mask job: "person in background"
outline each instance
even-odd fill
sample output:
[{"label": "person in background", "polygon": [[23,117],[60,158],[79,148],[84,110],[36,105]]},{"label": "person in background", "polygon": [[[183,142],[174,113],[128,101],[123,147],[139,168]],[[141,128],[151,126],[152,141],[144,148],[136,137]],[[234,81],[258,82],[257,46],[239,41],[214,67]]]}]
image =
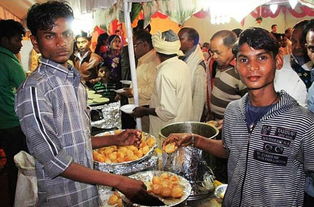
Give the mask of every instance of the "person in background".
[{"label": "person in background", "polygon": [[100,56],[95,53],[91,51],[90,47],[91,41],[91,37],[88,36],[86,32],[80,32],[82,33],[76,36],[76,40],[77,52],[74,53],[74,60],[73,58],[74,67],[78,69],[79,70],[84,81],[86,85],[90,88],[96,83],[95,81],[97,77],[97,72],[99,67],[103,60]]},{"label": "person in background", "polygon": [[243,30],[239,28],[235,28],[237,29],[233,29],[232,32],[234,32],[236,35],[238,39],[239,37],[239,36]]},{"label": "person in background", "polygon": [[239,38],[239,43],[233,49],[237,61],[236,68],[243,82],[248,87],[248,93],[240,99],[230,103],[226,109],[223,130],[223,140],[208,139],[197,134],[171,134],[162,145],[174,142],[179,146],[193,145],[216,156],[228,158],[228,185],[223,202],[223,206],[302,206],[304,193],[305,173],[314,172],[314,164],[313,160],[314,152],[314,115],[300,105],[290,96],[284,92],[277,93],[274,88],[274,82],[275,70],[282,67],[282,56],[278,53],[279,46],[275,38],[267,31],[261,28],[251,28],[242,32]]},{"label": "person in background", "polygon": [[13,207],[18,170],[15,165],[13,156],[22,150],[27,151],[25,136],[21,129],[19,121],[14,110],[14,101],[16,90],[25,79],[25,74],[22,67],[15,54],[19,53],[19,52],[22,47],[22,39],[25,34],[25,30],[19,22],[10,19],[8,20],[0,20],[0,147],[4,149],[7,159],[8,181],[9,197],[10,203]]},{"label": "person in background", "polygon": [[121,40],[120,36],[116,35],[110,35],[108,39],[108,50],[105,56],[104,57],[104,61],[102,65],[102,66],[106,68],[106,73],[108,73],[108,83],[114,85],[113,88],[118,89],[121,84],[120,85],[121,75]]},{"label": "person in background", "polygon": [[291,54],[292,52],[292,44],[291,40],[292,32],[292,28],[287,28],[284,33],[285,38],[287,47],[288,54]]},{"label": "person in background", "polygon": [[[307,55],[314,64],[314,19],[311,19],[306,26],[305,30],[303,32],[303,41],[301,42],[305,42],[305,46],[307,51]],[[308,175],[306,178],[305,194],[304,201],[304,207],[309,207],[313,205],[314,201],[314,175],[313,173]],[[309,110],[314,113],[314,85],[312,82],[312,84],[308,91],[308,97],[307,101],[308,107]]]},{"label": "person in background", "polygon": [[178,34],[181,44],[180,50],[185,54],[182,59],[186,62],[189,67],[192,81],[192,99],[193,111],[191,121],[200,121],[202,116],[206,101],[206,63],[205,65],[203,54],[199,45],[199,34],[194,28],[184,27],[180,29]]},{"label": "person in background", "polygon": [[97,39],[97,45],[96,43],[95,53],[104,58],[105,55],[108,50],[108,45],[107,41],[109,37],[109,36],[106,32],[101,34],[100,34]]},{"label": "person in background", "polygon": [[210,40],[211,50],[213,54],[213,59],[218,63],[211,65],[217,67],[209,70],[211,71],[216,70],[214,82],[211,94],[210,107],[209,107],[212,113],[212,119],[218,120],[222,120],[224,116],[225,109],[230,102],[234,100],[240,99],[247,91],[246,86],[242,82],[238,74],[235,69],[235,58],[232,52],[232,46],[236,43],[237,39],[236,35],[232,31],[226,30],[222,30],[215,33]]},{"label": "person in background", "polygon": [[306,86],[307,90],[310,87],[314,79],[314,74],[312,74],[313,63],[310,60],[306,53],[306,49],[303,41],[302,40],[302,33],[304,30],[308,21],[309,20],[304,20],[302,21],[297,23],[293,28],[292,37],[291,36],[292,46],[292,54],[289,56],[285,56],[284,59],[284,68],[287,64],[287,68],[290,64],[290,66],[299,76],[302,80]]},{"label": "person in background", "polygon": [[178,58],[178,55],[183,55],[180,49],[181,46],[179,38],[171,29],[162,33],[159,32],[151,37],[154,48],[156,51],[161,63],[157,67],[157,76],[149,107],[136,107],[133,112],[134,117],[140,117],[149,115],[150,121],[150,132],[153,136],[158,137],[160,130],[168,124],[176,122],[191,120],[192,114],[192,96],[191,83],[192,83],[190,71],[186,63]]},{"label": "person in background", "polygon": [[[135,57],[137,58],[138,62],[136,70],[137,76],[138,85],[139,105],[142,106],[148,106],[150,102],[155,83],[157,72],[156,66],[160,64],[160,61],[152,44],[151,34],[145,30],[137,30],[134,34],[134,42],[133,40]],[[149,133],[149,116],[142,116],[142,131]],[[124,88],[125,92],[121,94],[130,98],[133,97],[133,90],[130,88]],[[128,101],[131,103],[135,103],[133,99]]]},{"label": "person in background", "polygon": [[279,37],[280,35],[278,32],[278,25],[277,24],[273,24],[271,27],[271,34],[275,36],[274,37],[277,39],[281,37]]},{"label": "person in background", "polygon": [[25,134],[30,153],[34,156],[38,190],[38,206],[99,206],[99,197],[96,185],[103,185],[113,187],[118,190],[131,200],[139,204],[148,205],[147,199],[154,199],[148,194],[144,183],[127,177],[107,173],[93,169],[92,149],[112,145],[126,145],[139,144],[140,132],[136,130],[127,130],[117,135],[90,137],[90,119],[89,110],[87,106],[86,89],[80,80],[80,74],[78,70],[66,62],[72,53],[74,40],[71,24],[74,18],[72,9],[66,3],[57,1],[49,1],[41,4],[34,4],[27,13],[27,25],[32,34],[31,39],[34,49],[42,54],[39,67],[26,80],[18,90],[15,105],[15,109],[21,123],[22,130]]}]

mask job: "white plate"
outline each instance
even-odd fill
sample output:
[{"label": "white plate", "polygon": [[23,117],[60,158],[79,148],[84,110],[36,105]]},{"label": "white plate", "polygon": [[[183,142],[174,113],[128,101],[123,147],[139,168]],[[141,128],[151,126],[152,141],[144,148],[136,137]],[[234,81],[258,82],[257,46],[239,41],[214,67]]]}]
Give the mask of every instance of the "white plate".
[{"label": "white plate", "polygon": [[131,85],[132,81],[130,80],[120,80],[121,83],[127,85]]},{"label": "white plate", "polygon": [[121,93],[125,92],[125,91],[122,87],[121,89],[113,90],[117,93]]},{"label": "white plate", "polygon": [[126,104],[128,105],[124,105],[120,107],[120,110],[124,112],[124,113],[131,114],[133,113],[133,109],[137,107],[135,104]]}]

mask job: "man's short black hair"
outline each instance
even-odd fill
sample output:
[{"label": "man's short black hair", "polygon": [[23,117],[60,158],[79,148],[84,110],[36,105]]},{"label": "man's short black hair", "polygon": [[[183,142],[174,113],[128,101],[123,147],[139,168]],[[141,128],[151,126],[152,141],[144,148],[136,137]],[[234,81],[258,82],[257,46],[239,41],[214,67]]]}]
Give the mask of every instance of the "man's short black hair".
[{"label": "man's short black hair", "polygon": [[303,30],[302,37],[302,43],[306,43],[306,36],[309,31],[314,31],[314,19],[311,19],[311,20],[307,22],[305,29]]},{"label": "man's short black hair", "polygon": [[11,19],[7,19],[9,20],[0,20],[0,38],[5,37],[10,38],[16,35],[25,35],[25,30],[23,26],[18,22]]},{"label": "man's short black hair", "polygon": [[277,24],[273,24],[271,27],[271,29],[272,29],[277,26],[279,26]]},{"label": "man's short black hair", "polygon": [[92,41],[91,40],[92,37],[87,34],[89,33],[82,31],[77,35],[75,36],[75,40],[76,40],[80,37],[87,39],[88,41]]},{"label": "man's short black hair", "polygon": [[152,36],[147,30],[141,29],[142,30],[138,30],[134,32],[134,38],[137,40],[144,41],[142,42],[146,42],[150,45],[149,46],[153,48],[152,41]]},{"label": "man's short black hair", "polygon": [[199,42],[199,33],[193,28],[189,27],[185,27],[183,28],[178,32],[186,32],[188,35],[188,39],[193,41],[193,45],[197,45]]},{"label": "man's short black hair", "polygon": [[231,48],[233,47],[237,40],[237,37],[235,33],[229,30],[223,30],[216,32],[212,37],[210,40],[212,41],[212,40],[219,37],[223,38],[223,43],[226,47]]},{"label": "man's short black hair", "polygon": [[294,25],[293,29],[299,29],[303,31],[304,30],[306,26],[309,21],[310,20],[303,20]]},{"label": "man's short black hair", "polygon": [[58,18],[64,18],[72,20],[74,19],[72,8],[66,3],[65,2],[53,1],[48,1],[48,2],[40,4],[38,3],[33,5],[29,10],[27,16],[27,25],[32,34],[32,35],[36,35],[38,30],[50,30],[53,28],[55,20]]},{"label": "man's short black hair", "polygon": [[238,42],[233,48],[233,52],[235,56],[236,56],[239,51],[240,47],[244,44],[247,43],[248,45],[256,50],[260,49],[264,49],[265,51],[272,52],[273,56],[275,57],[278,53],[280,45],[273,35],[271,35],[271,33],[264,29],[256,27],[255,27],[244,30],[241,34],[240,34]]}]

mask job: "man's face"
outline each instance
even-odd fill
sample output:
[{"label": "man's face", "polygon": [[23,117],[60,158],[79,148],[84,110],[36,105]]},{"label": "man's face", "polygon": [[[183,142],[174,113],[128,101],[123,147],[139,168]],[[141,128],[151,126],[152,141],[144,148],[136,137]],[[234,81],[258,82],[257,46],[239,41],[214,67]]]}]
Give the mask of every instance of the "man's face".
[{"label": "man's face", "polygon": [[90,45],[90,41],[86,38],[84,37],[78,37],[76,40],[76,44],[79,52],[84,53],[89,50]]},{"label": "man's face", "polygon": [[5,44],[3,46],[7,49],[11,51],[12,53],[17,54],[19,53],[22,46],[22,42],[21,44],[22,38],[24,36],[20,35],[16,35],[14,36],[13,36],[9,38],[4,37],[5,41],[4,40]]},{"label": "man's face", "polygon": [[210,45],[213,56],[212,56],[214,60],[218,63],[218,65],[223,67],[228,66],[231,61],[233,60],[234,56],[232,52],[232,48],[230,48],[224,45],[223,43],[223,39],[222,37],[218,37],[212,40],[211,39]]},{"label": "man's face", "polygon": [[188,33],[184,31],[181,30],[178,34],[181,44],[180,50],[184,51],[182,52],[185,53],[193,47],[194,41],[189,39]]},{"label": "man's face", "polygon": [[306,43],[307,53],[312,62],[314,63],[314,31],[309,31],[306,36]]},{"label": "man's face", "polygon": [[149,44],[141,40],[135,38],[133,44],[135,57],[138,59],[145,55],[148,51],[147,46]]},{"label": "man's face", "polygon": [[[264,49],[260,49],[256,50],[252,48],[246,43],[241,46],[239,51],[237,55],[237,61],[236,68],[240,76],[243,83],[247,86],[249,90],[253,90],[264,89],[268,87],[273,87],[273,82],[275,77],[276,65],[276,60],[270,52],[266,52]],[[278,58],[282,58],[279,55]]]},{"label": "man's face", "polygon": [[278,26],[273,26],[272,28],[272,32],[275,33],[277,33],[277,30]]},{"label": "man's face", "polygon": [[49,59],[55,62],[66,66],[66,63],[72,53],[73,49],[73,34],[70,25],[71,22],[64,18],[59,18],[55,20],[53,28],[50,30],[38,30],[36,36],[30,36],[35,50],[43,56],[44,58]]},{"label": "man's face", "polygon": [[304,44],[301,43],[302,34],[302,30],[297,28],[298,29],[294,29],[292,33],[291,39],[292,45],[292,54],[295,56],[304,56],[305,54],[305,48]]}]

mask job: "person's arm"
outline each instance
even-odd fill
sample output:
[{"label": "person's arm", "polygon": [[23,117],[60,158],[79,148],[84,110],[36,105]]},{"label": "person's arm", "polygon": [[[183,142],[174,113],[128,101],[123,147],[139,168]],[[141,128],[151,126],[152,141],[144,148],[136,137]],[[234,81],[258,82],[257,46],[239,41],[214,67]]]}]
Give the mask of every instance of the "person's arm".
[{"label": "person's arm", "polygon": [[174,133],[169,135],[167,139],[163,142],[163,146],[165,146],[170,143],[175,143],[176,147],[183,147],[191,145],[195,147],[205,151],[217,157],[223,158],[227,158],[228,156],[228,152],[225,148],[223,144],[222,140],[209,139],[200,135],[189,133]]},{"label": "person's arm", "polygon": [[99,185],[110,186],[116,188],[131,200],[143,200],[147,197],[149,197],[148,193],[147,193],[145,184],[142,181],[131,179],[127,177],[108,173],[91,169],[83,166],[76,163],[71,163],[65,171],[61,173],[61,176],[73,180],[86,183]]},{"label": "person's arm", "polygon": [[131,115],[135,117],[139,117],[148,116],[150,115],[157,116],[155,109],[156,108],[152,108],[140,106],[141,107],[136,107],[133,111],[133,113]]},{"label": "person's arm", "polygon": [[93,149],[94,149],[106,146],[116,145],[120,146],[127,145],[139,145],[141,138],[141,132],[137,130],[129,129],[127,129],[120,133],[121,134],[114,135],[96,136],[92,137],[92,145]]}]

